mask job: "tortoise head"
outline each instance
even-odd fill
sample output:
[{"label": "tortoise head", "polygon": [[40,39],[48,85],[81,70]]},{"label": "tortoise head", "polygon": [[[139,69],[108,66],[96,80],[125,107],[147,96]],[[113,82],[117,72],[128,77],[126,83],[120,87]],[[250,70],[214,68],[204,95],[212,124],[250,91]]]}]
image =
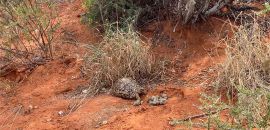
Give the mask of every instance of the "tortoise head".
[{"label": "tortoise head", "polygon": [[146,94],[147,93],[147,89],[146,91],[145,87],[139,87],[138,89],[140,90],[138,91],[140,95],[141,94]]}]

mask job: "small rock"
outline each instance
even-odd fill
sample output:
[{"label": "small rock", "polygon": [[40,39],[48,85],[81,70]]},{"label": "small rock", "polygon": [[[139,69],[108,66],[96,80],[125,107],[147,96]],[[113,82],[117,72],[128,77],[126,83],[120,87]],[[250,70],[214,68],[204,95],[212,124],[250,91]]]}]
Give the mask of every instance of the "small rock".
[{"label": "small rock", "polygon": [[52,120],[53,119],[50,118],[46,119],[47,122],[51,122]]},{"label": "small rock", "polygon": [[73,80],[77,78],[76,76],[71,76],[72,81]]},{"label": "small rock", "polygon": [[86,89],[82,91],[83,94],[87,94],[88,92],[88,90]]},{"label": "small rock", "polygon": [[154,96],[150,97],[150,99],[148,101],[149,104],[155,106],[159,105],[163,105],[166,104],[167,100],[168,99],[167,94],[162,94],[159,96]]},{"label": "small rock", "polygon": [[106,93],[107,91],[107,89],[106,88],[102,88],[101,91],[101,93]]},{"label": "small rock", "polygon": [[65,113],[63,111],[59,111],[58,114],[60,116],[64,116]]},{"label": "small rock", "polygon": [[104,122],[103,120],[101,124],[103,125],[106,125],[108,122],[106,119]]},{"label": "small rock", "polygon": [[27,109],[25,109],[23,113],[27,115],[32,113],[33,111],[33,106],[31,105],[29,105]]},{"label": "small rock", "polygon": [[129,109],[128,108],[124,108],[123,112],[124,111],[128,111]]},{"label": "small rock", "polygon": [[38,106],[34,106],[34,109],[38,109]]},{"label": "small rock", "polygon": [[98,123],[95,127],[96,128],[98,128],[102,126],[103,125],[109,124],[108,123],[108,121],[106,120],[103,121]]},{"label": "small rock", "polygon": [[29,105],[28,108],[30,110],[32,110],[34,107],[31,105]]}]

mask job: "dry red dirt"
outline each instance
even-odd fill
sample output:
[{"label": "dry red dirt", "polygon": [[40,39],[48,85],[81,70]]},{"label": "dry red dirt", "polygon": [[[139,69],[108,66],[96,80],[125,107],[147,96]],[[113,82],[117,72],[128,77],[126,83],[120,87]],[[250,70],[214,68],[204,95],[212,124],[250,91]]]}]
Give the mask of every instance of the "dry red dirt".
[{"label": "dry red dirt", "polygon": [[[159,23],[163,28],[164,35],[168,36],[174,40],[173,47],[166,45],[166,41],[159,42],[153,50],[153,54],[167,58],[173,63],[169,70],[172,80],[162,84],[154,85],[153,90],[143,97],[144,103],[140,106],[133,106],[131,101],[122,99],[105,94],[90,98],[85,98],[81,106],[69,114],[70,107],[75,104],[77,100],[72,98],[68,94],[87,82],[81,76],[80,69],[84,52],[83,46],[89,44],[93,44],[99,39],[94,29],[81,24],[78,15],[84,12],[81,6],[83,0],[75,0],[72,2],[59,2],[59,15],[62,25],[62,29],[67,35],[75,40],[77,44],[70,44],[65,42],[65,36],[61,36],[57,42],[56,49],[58,58],[44,65],[37,67],[32,74],[27,77],[23,82],[18,84],[16,87],[9,90],[0,89],[0,130],[17,129],[35,130],[74,129],[132,130],[167,130],[181,128],[181,126],[175,127],[169,125],[168,120],[176,118],[183,118],[192,115],[202,113],[198,109],[200,94],[206,90],[215,74],[215,66],[222,61],[224,57],[224,48],[218,39],[222,36],[223,23],[215,18],[211,18],[210,22],[191,27],[184,27],[178,26],[174,32],[172,31],[174,27],[166,22]],[[162,106],[148,106],[147,99],[151,96],[156,95],[162,92],[167,93],[169,97],[168,102]],[[156,24],[147,28],[151,31],[141,33],[151,40],[153,33],[153,29]],[[60,110],[68,115],[59,116]],[[202,128],[193,128],[197,130]]]}]

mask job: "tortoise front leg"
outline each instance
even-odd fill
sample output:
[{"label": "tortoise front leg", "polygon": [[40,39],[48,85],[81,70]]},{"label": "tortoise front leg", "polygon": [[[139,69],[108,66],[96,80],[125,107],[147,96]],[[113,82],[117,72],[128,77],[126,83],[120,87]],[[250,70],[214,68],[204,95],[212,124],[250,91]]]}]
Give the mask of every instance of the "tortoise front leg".
[{"label": "tortoise front leg", "polygon": [[141,98],[140,97],[138,93],[136,93],[135,97],[136,95],[136,101],[134,101],[133,105],[136,106],[138,106],[142,104]]}]

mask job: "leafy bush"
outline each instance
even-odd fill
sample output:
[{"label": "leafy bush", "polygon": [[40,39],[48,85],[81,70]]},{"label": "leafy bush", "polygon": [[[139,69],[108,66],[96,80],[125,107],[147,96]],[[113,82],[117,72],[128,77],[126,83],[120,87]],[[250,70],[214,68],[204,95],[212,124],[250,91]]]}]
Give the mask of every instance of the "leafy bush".
[{"label": "leafy bush", "polygon": [[162,66],[161,62],[157,62],[154,58],[150,53],[149,47],[143,44],[137,33],[132,30],[126,31],[111,31],[107,32],[103,39],[103,41],[97,45],[92,46],[88,46],[89,53],[85,59],[85,67],[86,71],[90,78],[91,86],[94,90],[94,92],[98,92],[101,88],[108,87],[112,86],[118,79],[125,77],[131,77],[141,83],[147,79],[148,81],[158,79],[162,76]]},{"label": "leafy bush", "polygon": [[228,7],[232,9],[232,13],[243,11],[253,10],[253,7],[245,6],[238,8],[231,1],[227,0],[182,0],[85,0],[84,5],[88,10],[86,17],[88,18],[88,22],[93,23],[97,23],[102,25],[109,24],[113,23],[119,27],[126,27],[131,22],[135,23],[136,26],[140,26],[156,20],[162,20],[167,19],[173,22],[176,22],[176,26],[180,23],[185,24],[195,23],[199,21],[204,20],[205,21],[207,17],[216,14],[220,14],[220,9],[227,5],[229,5]]},{"label": "leafy bush", "polygon": [[1,13],[0,18],[1,37],[3,41],[0,45],[0,49],[4,51],[7,57],[11,58],[19,59],[23,61],[31,61],[31,58],[36,57],[42,57],[50,59],[54,58],[53,57],[53,42],[55,38],[55,34],[60,23],[54,18],[56,17],[54,5],[48,1],[42,1],[42,2],[27,0],[15,0],[13,1],[0,1],[0,9]]},{"label": "leafy bush", "polygon": [[84,5],[88,10],[88,13],[86,14],[87,20],[90,24],[97,24],[102,25],[102,26],[107,24],[116,26],[121,27],[128,27],[128,26],[132,21],[136,15],[138,10],[138,8],[133,1],[134,0],[85,0]]},{"label": "leafy bush", "polygon": [[[88,20],[87,21],[91,23],[100,24],[103,26],[109,24],[109,25],[113,24],[120,28],[127,27],[132,22],[136,27],[140,27],[143,25],[155,20],[160,20],[165,18],[169,18],[173,21],[181,21],[183,24],[194,23],[200,20],[202,15],[211,15],[219,9],[214,9],[207,11],[209,9],[210,1],[208,0],[190,0],[186,1],[164,0],[107,0],[85,0],[84,6],[89,10],[86,16]],[[221,4],[220,2],[217,4]]]}]

